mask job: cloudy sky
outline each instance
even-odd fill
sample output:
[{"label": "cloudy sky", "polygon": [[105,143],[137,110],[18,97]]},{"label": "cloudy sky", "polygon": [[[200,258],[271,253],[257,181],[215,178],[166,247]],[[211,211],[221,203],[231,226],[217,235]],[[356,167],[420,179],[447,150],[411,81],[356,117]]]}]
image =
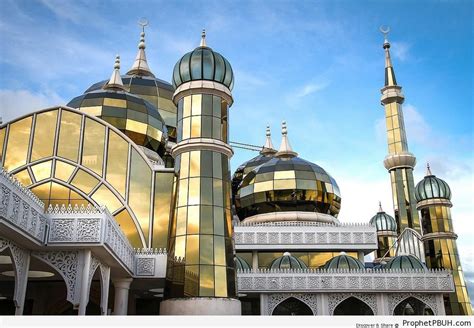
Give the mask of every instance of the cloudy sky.
[{"label": "cloudy sky", "polygon": [[[287,120],[291,143],[300,156],[321,165],[337,180],[342,192],[342,208],[340,219],[345,222],[367,222],[376,211],[379,199],[387,212],[393,214],[389,177],[381,162],[387,152],[383,109],[380,105],[380,90],[384,80],[382,38],[378,28],[382,24],[391,26],[392,55],[398,83],[402,85],[406,98],[404,109],[409,147],[419,160],[414,174],[417,183],[424,175],[426,162],[430,163],[434,174],[446,180],[453,190],[453,219],[466,277],[474,284],[474,219],[473,92],[473,5],[471,1],[207,1],[72,1],[46,0],[38,1],[2,0],[0,12],[0,114],[4,122],[19,115],[52,105],[65,104],[95,82],[110,77],[115,54],[121,54],[123,73],[132,65],[140,32],[137,21],[145,15],[150,23],[146,31],[148,61],[156,76],[169,81],[175,62],[185,53],[198,45],[202,28],[206,28],[208,45],[223,54],[231,63],[235,72],[234,103],[230,115],[231,140],[260,145],[264,142],[265,125],[272,126],[274,145],[280,145],[280,121]],[[237,149],[232,161],[233,168],[257,154]]]}]

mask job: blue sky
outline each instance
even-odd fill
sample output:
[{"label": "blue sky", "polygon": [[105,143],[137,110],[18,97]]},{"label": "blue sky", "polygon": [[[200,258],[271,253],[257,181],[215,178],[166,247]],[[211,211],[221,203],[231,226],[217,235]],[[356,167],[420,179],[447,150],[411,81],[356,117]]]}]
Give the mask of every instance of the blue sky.
[{"label": "blue sky", "polygon": [[[471,1],[191,1],[32,1],[2,0],[0,12],[0,115],[6,121],[18,115],[52,105],[65,104],[95,82],[110,77],[115,54],[121,54],[123,73],[130,67],[136,52],[139,35],[138,18],[146,16],[150,23],[146,36],[148,61],[155,75],[169,82],[175,62],[185,53],[198,45],[202,28],[206,28],[208,45],[225,56],[231,63],[235,72],[234,102],[230,117],[230,140],[254,144],[263,144],[266,124],[271,125],[274,145],[280,145],[280,121],[287,120],[291,143],[300,156],[326,168],[339,184],[342,194],[341,221],[368,221],[376,211],[379,199],[388,213],[392,213],[389,177],[381,162],[387,153],[383,111],[379,99],[384,77],[383,39],[378,29],[382,24],[391,26],[392,56],[398,81],[407,97],[404,107],[409,147],[419,160],[414,174],[417,183],[424,175],[426,161],[430,162],[434,173],[448,182],[453,190],[453,218],[466,275],[474,286],[474,229],[471,223],[474,216],[473,95],[473,5]],[[237,149],[232,161],[233,168],[256,154]]]}]

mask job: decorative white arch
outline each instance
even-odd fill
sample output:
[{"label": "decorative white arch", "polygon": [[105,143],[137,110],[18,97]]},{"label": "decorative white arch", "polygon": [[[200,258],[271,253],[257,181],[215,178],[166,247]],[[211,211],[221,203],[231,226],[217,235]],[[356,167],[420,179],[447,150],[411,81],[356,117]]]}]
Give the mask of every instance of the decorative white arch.
[{"label": "decorative white arch", "polygon": [[366,304],[372,311],[377,316],[377,303],[375,294],[363,293],[330,293],[328,296],[328,305],[329,315],[334,315],[334,311],[339,304],[351,297],[353,297]]},{"label": "decorative white arch", "polygon": [[280,293],[278,294],[269,294],[268,298],[267,307],[267,315],[271,315],[277,306],[281,303],[290,298],[294,298],[302,302],[310,308],[313,313],[313,315],[317,315],[318,303],[316,294],[308,294],[286,293]]},{"label": "decorative white arch", "polygon": [[395,308],[401,303],[407,299],[411,297],[416,299],[426,305],[433,311],[434,315],[438,315],[439,311],[435,297],[431,294],[416,294],[400,293],[395,294],[391,294],[389,298],[389,311],[390,315],[394,315]]}]

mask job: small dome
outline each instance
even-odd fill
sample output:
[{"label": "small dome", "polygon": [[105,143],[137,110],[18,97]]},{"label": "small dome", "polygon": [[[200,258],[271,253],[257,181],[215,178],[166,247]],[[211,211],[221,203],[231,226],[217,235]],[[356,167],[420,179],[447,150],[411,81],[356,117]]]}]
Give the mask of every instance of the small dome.
[{"label": "small dome", "polygon": [[235,204],[238,216],[242,220],[253,215],[277,212],[298,211],[324,213],[336,217],[339,212],[341,200],[339,188],[335,180],[321,167],[298,157],[285,158],[273,157],[268,160],[261,158],[255,158],[264,162],[245,175],[236,192],[240,200]]},{"label": "small dome", "polygon": [[87,113],[100,118],[114,126],[126,135],[138,145],[143,146],[157,152],[162,156],[165,151],[165,141],[167,137],[167,129],[164,121],[156,108],[149,102],[137,96],[121,90],[115,89],[100,89],[86,93],[71,100],[67,106],[81,110]]},{"label": "small dome", "polygon": [[285,252],[282,256],[273,260],[270,265],[270,269],[306,269],[307,267],[305,263],[296,257],[292,256],[289,252]]},{"label": "small dome", "polygon": [[348,269],[352,270],[359,269],[363,269],[365,268],[363,263],[358,259],[352,257],[346,254],[341,254],[327,261],[323,268],[328,269]]},{"label": "small dome", "polygon": [[443,180],[437,177],[431,173],[429,166],[428,165],[427,175],[416,185],[415,190],[415,198],[417,202],[430,199],[439,198],[450,200],[451,198],[451,191],[449,185]]},{"label": "small dome", "polygon": [[237,255],[236,255],[234,259],[235,261],[235,266],[237,270],[251,270],[251,267],[246,260],[241,257]]},{"label": "small dome", "polygon": [[418,258],[412,255],[400,255],[391,259],[384,267],[384,269],[426,269],[426,265],[421,262]]},{"label": "small dome", "polygon": [[397,230],[397,224],[394,218],[383,211],[381,206],[379,211],[376,215],[371,218],[370,223],[371,225],[375,226],[377,231],[391,231],[396,232]]},{"label": "small dome", "polygon": [[185,54],[176,64],[173,71],[173,85],[176,89],[183,83],[196,80],[206,80],[218,82],[223,84],[232,90],[234,82],[233,70],[229,62],[219,53],[206,46],[205,41],[205,32],[203,32],[203,38],[201,42],[201,45],[194,50]]}]

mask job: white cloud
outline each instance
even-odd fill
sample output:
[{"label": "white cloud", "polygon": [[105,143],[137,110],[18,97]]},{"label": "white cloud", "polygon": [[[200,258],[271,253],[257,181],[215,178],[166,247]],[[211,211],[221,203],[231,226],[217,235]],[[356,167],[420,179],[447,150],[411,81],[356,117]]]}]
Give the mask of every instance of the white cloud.
[{"label": "white cloud", "polygon": [[405,42],[390,42],[392,43],[391,52],[395,58],[396,58],[402,61],[405,61],[410,58],[410,53],[409,53],[411,46],[411,45]]},{"label": "white cloud", "polygon": [[86,2],[78,0],[74,1],[52,0],[41,0],[41,3],[57,16],[59,18],[63,20],[71,22],[75,24],[82,25],[86,24],[90,26],[94,26],[99,28],[103,28],[106,24],[106,19],[105,21],[104,16],[96,14],[96,10],[91,8],[94,2],[86,1]]},{"label": "white cloud", "polygon": [[0,89],[0,115],[4,123],[28,113],[41,109],[58,105],[63,105],[65,102],[60,96],[53,92],[39,93],[34,93],[27,90],[14,90]]},{"label": "white cloud", "polygon": [[309,95],[322,90],[329,86],[330,82],[322,82],[320,83],[309,83],[305,85],[301,88],[300,87],[301,91],[297,92],[294,96],[298,98],[301,98]]}]

